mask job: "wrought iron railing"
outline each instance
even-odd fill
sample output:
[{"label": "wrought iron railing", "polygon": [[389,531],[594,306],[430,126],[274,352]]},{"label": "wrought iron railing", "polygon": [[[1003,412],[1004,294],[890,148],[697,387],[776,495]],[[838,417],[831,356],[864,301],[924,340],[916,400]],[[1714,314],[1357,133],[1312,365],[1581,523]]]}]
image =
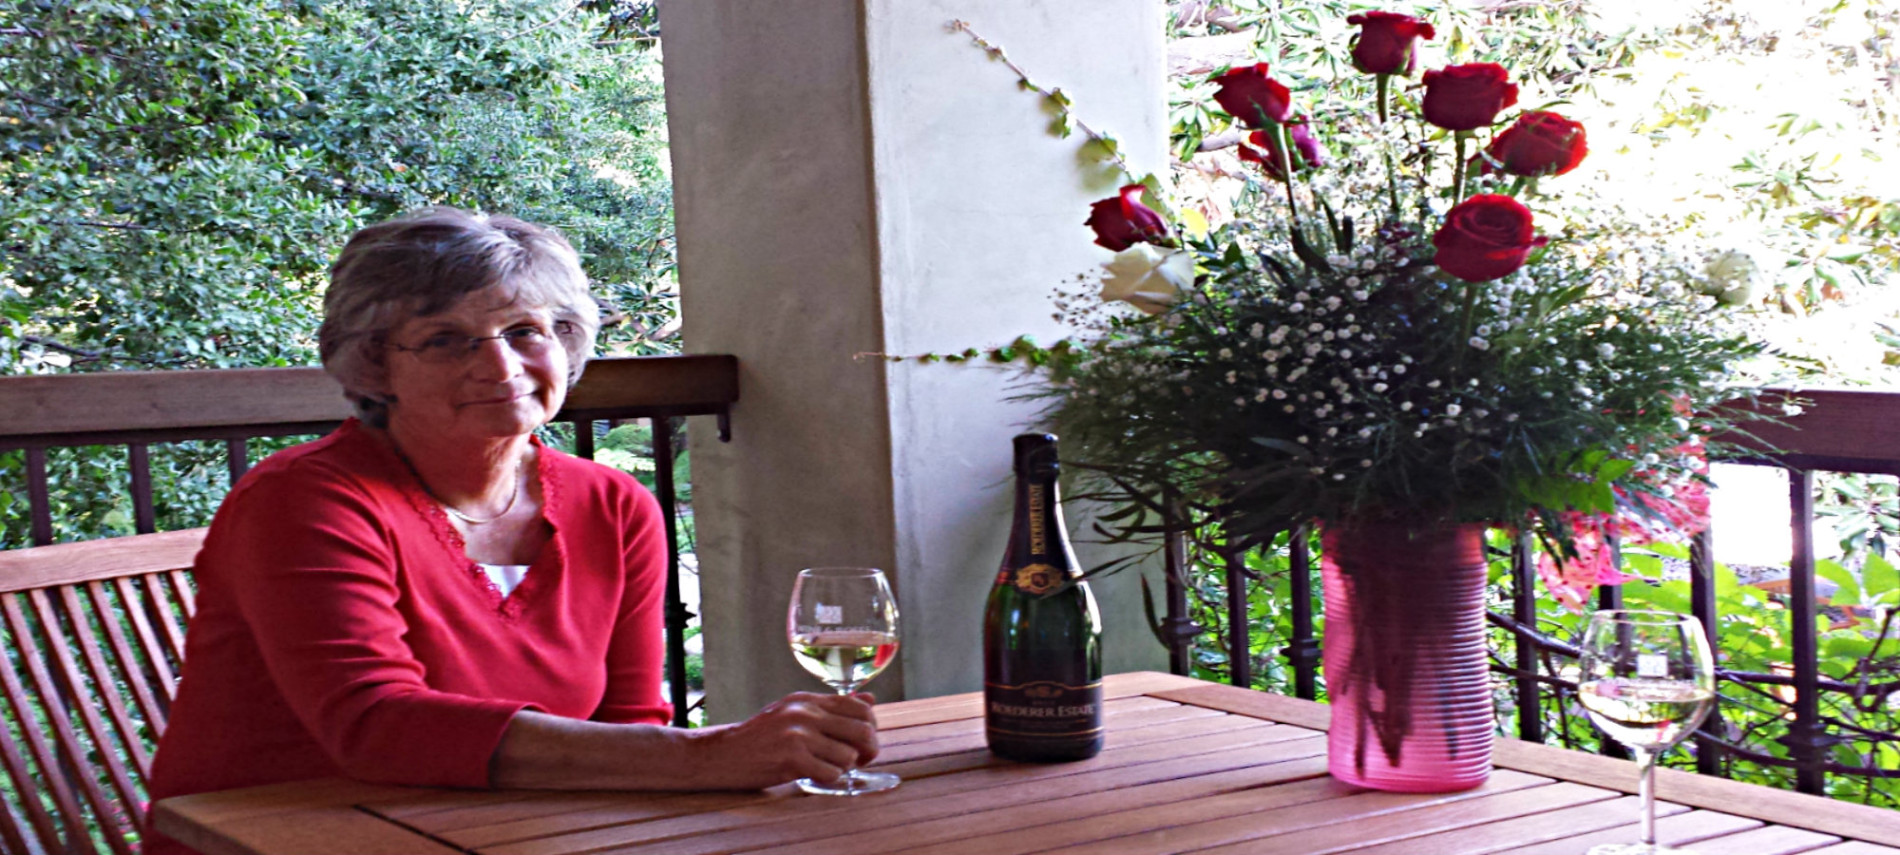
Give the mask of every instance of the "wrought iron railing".
[{"label": "wrought iron railing", "polygon": [[[1807,391],[1769,395],[1761,406],[1799,403],[1799,414],[1752,426],[1748,435],[1725,438],[1743,450],[1725,461],[1786,470],[1793,546],[1787,589],[1774,603],[1789,613],[1791,660],[1766,672],[1720,667],[1717,674],[1730,702],[1773,708],[1746,729],[1717,712],[1695,736],[1696,768],[1705,774],[1723,774],[1735,760],[1789,772],[1795,790],[1819,794],[1829,790],[1829,775],[1900,779],[1900,763],[1843,761],[1834,748],[1845,741],[1900,747],[1900,733],[1864,727],[1827,710],[1886,708],[1900,719],[1900,672],[1879,680],[1866,670],[1851,682],[1822,674],[1815,624],[1824,611],[1817,590],[1812,533],[1816,471],[1900,476],[1900,394],[1862,391]],[[1576,687],[1562,667],[1578,655],[1575,646],[1540,629],[1532,543],[1522,538],[1498,550],[1496,558],[1509,561],[1508,585],[1497,586],[1489,622],[1509,642],[1493,649],[1493,669],[1508,687],[1506,707],[1515,707],[1517,736],[1540,743],[1551,736],[1548,714],[1567,719]],[[1314,608],[1315,563],[1310,532],[1298,531],[1285,539],[1290,625],[1285,646],[1271,653],[1285,659],[1292,694],[1316,699],[1323,683]],[[1210,573],[1221,582],[1221,636],[1228,679],[1240,686],[1254,685],[1255,652],[1247,592],[1263,581],[1240,554],[1214,554]],[[1168,543],[1167,616],[1160,622],[1175,673],[1190,673],[1192,647],[1203,632],[1192,620],[1184,572],[1189,558],[1183,537]],[[1690,612],[1703,624],[1723,660],[1713,540],[1721,531],[1709,531],[1694,540],[1688,562]],[[1900,663],[1900,639],[1895,633],[1894,608],[1875,621],[1875,652],[1885,644]],[[1617,607],[1622,601],[1622,588],[1606,587],[1598,590],[1599,607]],[[1786,732],[1776,737],[1760,732],[1767,720]],[[1611,740],[1600,740],[1600,751],[1621,751]]]},{"label": "wrought iron railing", "polygon": [[[250,466],[252,440],[322,434],[350,414],[334,380],[316,368],[284,368],[0,377],[0,460],[18,460],[21,470],[0,472],[0,491],[25,490],[30,543],[36,546],[54,543],[57,484],[48,472],[48,450],[94,446],[125,446],[133,529],[140,534],[158,530],[152,467],[153,444],[209,440],[224,442],[229,483],[235,483]],[[729,438],[729,408],[738,398],[737,359],[723,355],[594,359],[555,422],[573,424],[576,454],[592,459],[598,422],[650,421],[657,496],[665,516],[669,558],[665,608],[668,678],[677,724],[685,725],[689,711],[685,641],[691,615],[681,597],[677,490],[672,463],[680,448],[677,419],[691,415],[715,415],[721,440]]]}]

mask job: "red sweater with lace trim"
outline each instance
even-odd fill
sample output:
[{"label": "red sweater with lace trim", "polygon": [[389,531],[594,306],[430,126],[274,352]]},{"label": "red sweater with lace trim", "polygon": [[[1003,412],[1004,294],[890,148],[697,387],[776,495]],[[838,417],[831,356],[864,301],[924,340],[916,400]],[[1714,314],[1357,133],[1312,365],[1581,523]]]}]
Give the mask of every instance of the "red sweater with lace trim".
[{"label": "red sweater with lace trim", "polygon": [[[512,715],[525,708],[580,719],[663,724],[671,714],[660,693],[664,653],[661,605],[667,556],[662,521],[655,499],[629,475],[544,448],[537,455],[546,518],[554,534],[519,586],[505,599],[467,555],[460,536],[396,456],[353,419],[325,438],[275,454],[250,471],[223,502],[194,565],[198,610],[189,627],[184,675],[152,768],[151,798],[337,775],[390,784],[486,787],[490,759]],[[149,834],[145,852],[168,855],[189,851],[161,835]]]}]

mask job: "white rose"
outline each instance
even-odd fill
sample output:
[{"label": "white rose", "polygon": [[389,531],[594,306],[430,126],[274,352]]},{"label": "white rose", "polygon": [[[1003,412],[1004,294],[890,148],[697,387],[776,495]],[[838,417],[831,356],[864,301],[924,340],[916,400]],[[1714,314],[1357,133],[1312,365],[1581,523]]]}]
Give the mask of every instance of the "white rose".
[{"label": "white rose", "polygon": [[1763,277],[1759,266],[1748,253],[1737,250],[1728,250],[1712,256],[1704,268],[1705,280],[1703,293],[1715,297],[1722,305],[1747,305],[1755,300],[1763,283]]},{"label": "white rose", "polygon": [[1183,250],[1163,250],[1143,242],[1117,253],[1114,259],[1103,265],[1106,272],[1100,297],[1105,301],[1124,301],[1151,315],[1164,312],[1179,299],[1181,290],[1193,282],[1193,258]]}]

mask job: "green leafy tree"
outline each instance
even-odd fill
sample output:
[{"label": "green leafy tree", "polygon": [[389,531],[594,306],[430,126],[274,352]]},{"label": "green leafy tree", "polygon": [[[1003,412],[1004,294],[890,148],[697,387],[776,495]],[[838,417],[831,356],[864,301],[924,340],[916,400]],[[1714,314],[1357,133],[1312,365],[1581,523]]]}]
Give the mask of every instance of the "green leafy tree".
[{"label": "green leafy tree", "polygon": [[[573,5],[501,0],[475,2],[156,0],[143,4],[22,0],[0,12],[0,374],[310,364],[327,265],[353,230],[419,206],[445,204],[514,214],[558,227],[576,244],[610,314],[606,345],[626,353],[666,352],[676,307],[657,52],[650,51],[651,4],[589,0]],[[57,454],[60,539],[128,532],[122,463],[105,453]],[[155,478],[181,491],[159,496],[161,528],[199,524],[223,487],[217,450],[184,444],[154,448]],[[11,501],[0,501],[0,547],[25,542],[18,454],[0,460]]]}]

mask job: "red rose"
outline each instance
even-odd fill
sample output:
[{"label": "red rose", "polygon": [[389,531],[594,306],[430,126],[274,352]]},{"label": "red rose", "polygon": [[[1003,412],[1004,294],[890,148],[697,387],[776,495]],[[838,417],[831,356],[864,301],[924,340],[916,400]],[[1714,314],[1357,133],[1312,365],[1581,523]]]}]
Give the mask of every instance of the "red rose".
[{"label": "red rose", "polygon": [[1251,66],[1235,67],[1211,79],[1219,87],[1214,97],[1217,103],[1245,127],[1257,129],[1266,128],[1272,123],[1284,121],[1290,113],[1290,92],[1287,87],[1269,77],[1267,63],[1258,63]]},{"label": "red rose", "polygon": [[1544,245],[1548,239],[1535,236],[1531,211],[1515,199],[1505,195],[1484,194],[1471,197],[1450,210],[1444,224],[1432,237],[1436,251],[1434,263],[1447,273],[1469,282],[1481,282],[1500,278],[1520,268],[1531,249]]},{"label": "red rose", "polygon": [[[1278,181],[1284,178],[1280,168],[1281,156],[1277,136],[1273,131],[1255,131],[1247,138],[1258,150],[1243,143],[1238,146],[1241,160],[1259,165],[1270,179]],[[1310,126],[1302,117],[1298,124],[1290,123],[1284,126],[1290,135],[1296,154],[1292,161],[1295,168],[1324,166],[1325,162],[1324,150],[1310,131]]]},{"label": "red rose", "polygon": [[1493,63],[1474,63],[1427,71],[1422,79],[1426,89],[1422,107],[1426,121],[1441,128],[1454,131],[1472,130],[1492,124],[1502,110],[1515,104],[1518,90],[1509,80],[1505,68]]},{"label": "red rose", "polygon": [[1354,40],[1351,53],[1355,67],[1368,74],[1398,74],[1408,76],[1415,70],[1417,61],[1417,39],[1434,39],[1435,31],[1432,25],[1412,16],[1380,11],[1350,15],[1346,21],[1362,28]]},{"label": "red rose", "polygon": [[1554,112],[1534,111],[1521,115],[1514,124],[1498,135],[1486,149],[1481,161],[1480,174],[1487,174],[1495,170],[1511,175],[1529,177],[1564,174],[1576,168],[1587,154],[1585,127]]},{"label": "red rose", "polygon": [[1164,220],[1154,211],[1138,201],[1145,187],[1139,183],[1121,187],[1118,196],[1094,202],[1091,206],[1091,213],[1086,223],[1095,231],[1097,244],[1112,251],[1120,252],[1136,243],[1155,243],[1169,238],[1169,230]]}]

